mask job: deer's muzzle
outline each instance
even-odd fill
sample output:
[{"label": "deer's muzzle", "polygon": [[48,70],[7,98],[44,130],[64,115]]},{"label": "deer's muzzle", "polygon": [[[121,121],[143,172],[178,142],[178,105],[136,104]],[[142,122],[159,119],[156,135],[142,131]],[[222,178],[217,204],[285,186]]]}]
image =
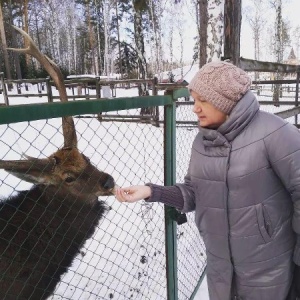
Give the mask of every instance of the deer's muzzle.
[{"label": "deer's muzzle", "polygon": [[106,189],[109,190],[114,188],[115,184],[113,177],[109,175],[107,178],[107,179],[103,186],[105,190]]}]

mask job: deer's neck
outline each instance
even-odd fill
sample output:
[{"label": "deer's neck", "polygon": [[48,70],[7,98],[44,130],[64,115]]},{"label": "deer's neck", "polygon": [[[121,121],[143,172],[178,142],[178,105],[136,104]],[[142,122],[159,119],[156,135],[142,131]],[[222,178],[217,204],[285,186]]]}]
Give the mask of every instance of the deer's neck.
[{"label": "deer's neck", "polygon": [[96,197],[93,199],[86,199],[82,197],[78,197],[67,192],[62,189],[59,189],[55,186],[51,186],[37,185],[27,192],[26,198],[32,199],[35,204],[34,205],[38,204],[38,206],[47,210],[54,214],[56,213],[62,217],[67,215],[71,217],[74,213],[74,217],[79,215],[84,217],[87,213],[88,214],[94,213],[96,215],[100,214],[101,215],[104,213],[105,209],[103,202],[99,201]]}]

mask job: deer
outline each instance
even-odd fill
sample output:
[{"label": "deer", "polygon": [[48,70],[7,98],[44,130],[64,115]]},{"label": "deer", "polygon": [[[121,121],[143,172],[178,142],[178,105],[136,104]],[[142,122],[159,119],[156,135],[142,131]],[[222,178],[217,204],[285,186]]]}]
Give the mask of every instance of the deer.
[{"label": "deer", "polygon": [[[1,200],[0,205],[0,283],[1,299],[6,300],[26,299],[39,300],[47,299],[54,291],[63,274],[67,271],[87,239],[92,236],[100,220],[109,208],[97,197],[114,195],[115,181],[111,175],[97,169],[84,154],[78,150],[76,133],[74,121],[72,116],[62,117],[62,128],[64,139],[63,147],[46,158],[36,158],[26,155],[20,160],[0,160],[0,168],[22,180],[33,184],[31,188]],[[58,90],[61,102],[68,101],[67,93],[62,74],[58,66],[38,49],[29,35],[20,28],[13,26],[15,30],[21,33],[28,42],[28,48],[9,48],[9,50],[25,53],[34,56],[46,70],[52,78]]]}]

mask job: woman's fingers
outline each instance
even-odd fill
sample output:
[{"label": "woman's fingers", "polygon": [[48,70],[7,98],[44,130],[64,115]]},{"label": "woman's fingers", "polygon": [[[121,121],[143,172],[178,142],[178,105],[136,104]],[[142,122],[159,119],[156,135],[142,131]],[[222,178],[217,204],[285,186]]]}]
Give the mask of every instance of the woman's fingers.
[{"label": "woman's fingers", "polygon": [[132,187],[121,188],[117,187],[115,195],[118,201],[123,202],[135,202],[141,200],[145,198],[150,197],[151,191],[151,189],[147,186],[130,186]]},{"label": "woman's fingers", "polygon": [[130,193],[130,191],[126,188],[117,188],[116,191],[116,195],[115,195],[118,201],[123,202],[129,202],[133,200],[133,198]]},{"label": "woman's fingers", "polygon": [[115,195],[118,201],[123,202],[127,201],[126,200],[124,196],[124,193],[121,188],[118,187],[116,190],[116,194]]}]

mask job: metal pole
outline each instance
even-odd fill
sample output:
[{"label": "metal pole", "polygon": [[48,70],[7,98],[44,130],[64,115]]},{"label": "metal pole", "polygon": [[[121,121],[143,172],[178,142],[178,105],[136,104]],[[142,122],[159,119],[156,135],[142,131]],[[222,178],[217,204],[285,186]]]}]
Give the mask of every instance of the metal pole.
[{"label": "metal pole", "polygon": [[[177,262],[177,226],[176,222],[172,218],[175,209],[167,206],[165,206],[165,224],[166,246],[166,266],[167,288],[167,300],[178,300],[178,285]],[[164,107],[165,118],[164,131],[164,181],[165,185],[169,186],[175,184],[176,176],[175,164],[176,160],[176,131],[176,121],[175,102],[173,98],[173,93],[171,92],[173,103]]]},{"label": "metal pole", "polygon": [[[295,103],[296,108],[299,104],[298,102],[299,90],[299,82],[300,76],[300,72],[298,69],[297,73],[296,84],[295,102]],[[298,123],[298,115],[295,115],[295,124],[297,127]]]}]

